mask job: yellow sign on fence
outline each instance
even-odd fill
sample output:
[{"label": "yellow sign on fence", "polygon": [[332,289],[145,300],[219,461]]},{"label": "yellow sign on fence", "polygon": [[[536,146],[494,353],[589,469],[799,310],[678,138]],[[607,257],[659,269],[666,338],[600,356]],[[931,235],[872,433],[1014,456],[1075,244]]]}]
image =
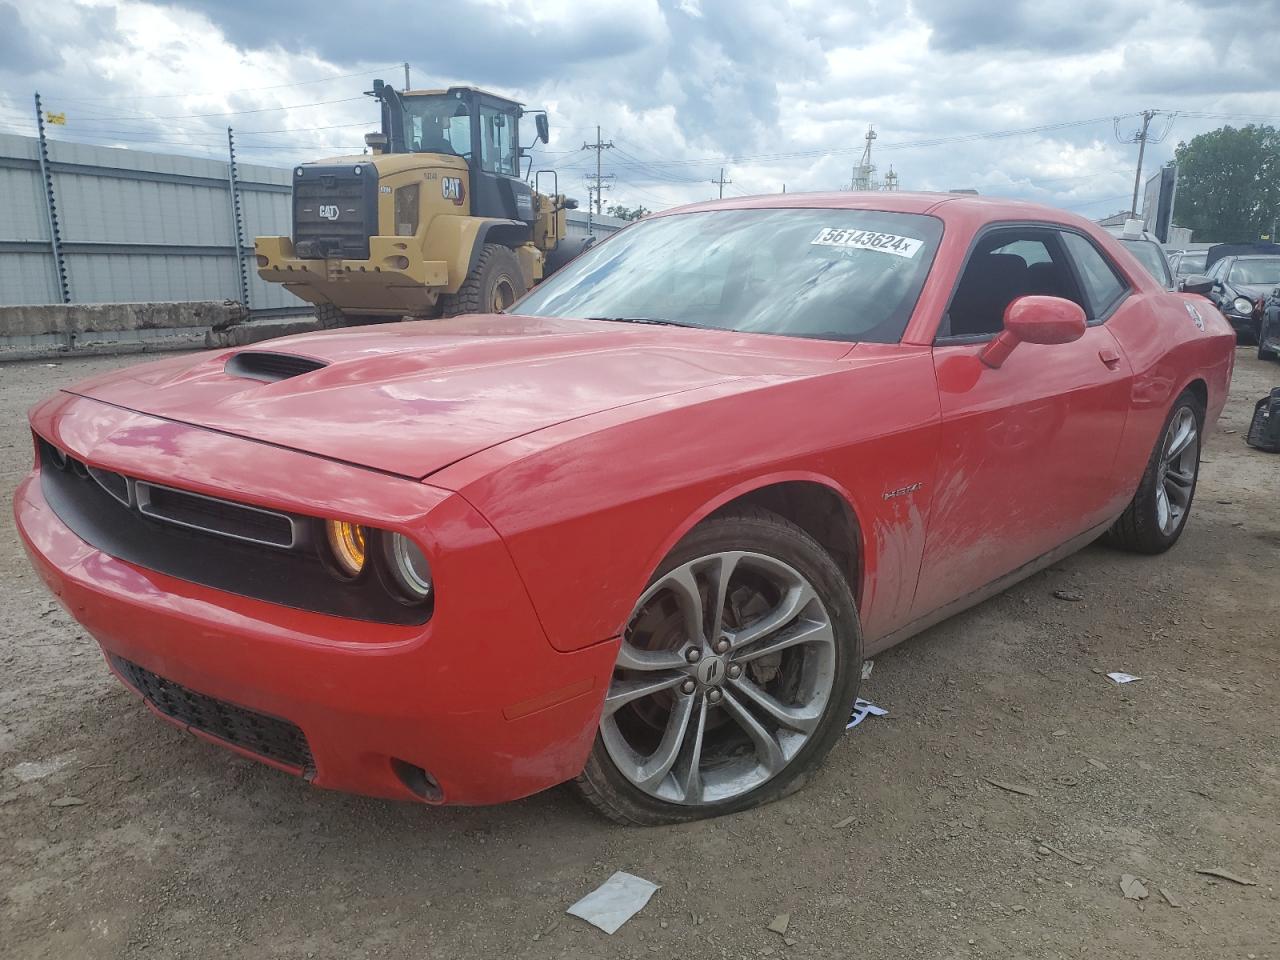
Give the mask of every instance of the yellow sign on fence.
[{"label": "yellow sign on fence", "polygon": [[46,112],[46,121],[52,125],[66,125],[66,116],[65,112],[53,113],[55,112]]}]

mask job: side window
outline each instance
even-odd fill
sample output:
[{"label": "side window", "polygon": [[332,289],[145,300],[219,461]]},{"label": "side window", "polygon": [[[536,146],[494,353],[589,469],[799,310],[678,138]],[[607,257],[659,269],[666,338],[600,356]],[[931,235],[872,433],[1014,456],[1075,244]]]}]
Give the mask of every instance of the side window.
[{"label": "side window", "polygon": [[1115,269],[1093,243],[1081,235],[1073,233],[1062,233],[1063,241],[1077,267],[1087,303],[1085,310],[1090,320],[1102,319],[1116,305],[1126,292],[1126,286]]},{"label": "side window", "polygon": [[1051,231],[1043,229],[1000,228],[984,235],[977,243],[967,262],[939,331],[939,338],[989,336],[1002,331],[1005,310],[1014,299],[1027,295],[1057,296],[1079,302],[1079,294],[1062,250]]},{"label": "side window", "polygon": [[509,176],[516,176],[518,164],[515,154],[513,136],[515,121],[513,116],[490,107],[481,106],[480,110],[481,142],[481,167],[487,172]]}]

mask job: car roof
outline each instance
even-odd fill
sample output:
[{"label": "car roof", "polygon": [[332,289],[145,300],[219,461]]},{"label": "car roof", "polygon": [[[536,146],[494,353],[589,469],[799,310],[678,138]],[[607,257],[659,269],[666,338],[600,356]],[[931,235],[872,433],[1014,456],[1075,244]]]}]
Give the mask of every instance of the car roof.
[{"label": "car roof", "polygon": [[935,215],[947,221],[971,219],[994,221],[1005,220],[1045,221],[1087,228],[1092,233],[1096,225],[1084,218],[1063,210],[1036,203],[1005,198],[934,192],[879,191],[875,192],[840,191],[807,193],[779,193],[700,202],[669,209],[654,216],[664,216],[699,211],[721,210],[802,208],[809,209],[843,209]]}]

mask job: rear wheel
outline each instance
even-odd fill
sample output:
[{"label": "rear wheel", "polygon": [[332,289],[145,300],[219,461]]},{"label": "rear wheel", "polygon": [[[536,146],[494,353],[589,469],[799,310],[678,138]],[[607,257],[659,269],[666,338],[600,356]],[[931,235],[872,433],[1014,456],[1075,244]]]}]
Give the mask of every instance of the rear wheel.
[{"label": "rear wheel", "polygon": [[326,329],[382,323],[397,322],[403,318],[394,316],[367,315],[346,313],[334,305],[327,303],[314,306],[314,313],[321,329]]},{"label": "rear wheel", "polygon": [[1134,498],[1109,532],[1109,539],[1119,547],[1137,552],[1155,554],[1168,550],[1179,538],[1188,518],[1198,479],[1201,440],[1205,411],[1196,395],[1185,390],[1176,400],[1169,414]]},{"label": "rear wheel", "polygon": [[526,292],[527,288],[515,254],[511,249],[500,244],[484,244],[475,264],[457,293],[441,297],[442,316],[451,316],[476,313],[498,313],[507,308]]},{"label": "rear wheel", "polygon": [[575,786],[601,812],[618,822],[645,825],[676,823],[734,812],[776,799],[798,789],[831,749],[848,719],[860,679],[861,635],[851,589],[831,557],[803,530],[773,513],[753,510],[712,518],[696,528],[669,554],[634,607],[606,697],[599,731],[587,764]]}]

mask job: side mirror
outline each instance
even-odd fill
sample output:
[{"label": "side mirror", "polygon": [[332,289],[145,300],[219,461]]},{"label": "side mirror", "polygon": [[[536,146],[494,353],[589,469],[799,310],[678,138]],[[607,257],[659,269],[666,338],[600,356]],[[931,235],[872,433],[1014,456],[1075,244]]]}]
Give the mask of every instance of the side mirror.
[{"label": "side mirror", "polygon": [[1182,292],[1207,296],[1216,287],[1216,281],[1204,275],[1191,275],[1183,278],[1180,283],[1180,288]]},{"label": "side mirror", "polygon": [[1086,317],[1081,307],[1073,302],[1059,297],[1032,295],[1020,297],[1012,301],[1005,310],[1003,331],[982,350],[978,358],[990,368],[1000,368],[1018,343],[1057,344],[1073,342],[1082,338],[1087,328]]},{"label": "side mirror", "polygon": [[535,116],[535,126],[538,138],[545,144],[549,143],[549,122],[546,113],[540,113]]},{"label": "side mirror", "polygon": [[383,132],[371,132],[365,134],[364,139],[365,145],[373,150],[375,154],[386,152],[388,144],[388,138]]}]

